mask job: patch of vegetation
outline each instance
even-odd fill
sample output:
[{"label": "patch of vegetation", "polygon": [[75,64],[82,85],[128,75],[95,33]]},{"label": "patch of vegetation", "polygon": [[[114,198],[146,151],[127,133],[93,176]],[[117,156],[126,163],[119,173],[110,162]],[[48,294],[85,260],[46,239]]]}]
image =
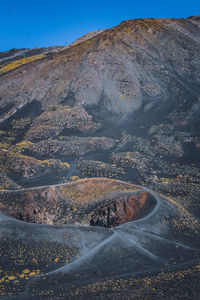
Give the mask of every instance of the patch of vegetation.
[{"label": "patch of vegetation", "polygon": [[70,168],[70,164],[66,162],[62,162],[61,161],[60,166],[63,166],[67,168],[68,170]]},{"label": "patch of vegetation", "polygon": [[124,175],[125,173],[123,169],[121,168],[116,167],[116,165],[107,163],[101,161],[91,160],[83,160],[78,163],[76,167],[81,174],[87,177],[102,177],[113,178],[117,179]]},{"label": "patch of vegetation", "polygon": [[11,62],[4,66],[0,69],[0,74],[2,74],[10,71],[20,66],[34,61],[40,59],[44,57],[46,55],[41,54],[40,55],[30,56],[32,57],[27,57],[17,60]]},{"label": "patch of vegetation", "polygon": [[[33,157],[21,154],[15,152],[9,151],[6,149],[1,149],[0,154],[0,164],[1,170],[5,172],[6,175],[12,175],[16,176],[21,179],[22,178],[30,178],[34,176],[45,176],[56,173],[59,176],[65,172],[70,168],[70,166],[67,162],[63,162],[63,163],[59,160],[52,159],[46,160],[39,160]],[[22,150],[24,146],[24,142],[22,142],[22,148]]]},{"label": "patch of vegetation", "polygon": [[85,203],[96,200],[104,196],[109,193],[120,191],[121,192],[134,191],[138,189],[137,187],[132,184],[124,183],[120,181],[116,181],[111,179],[102,178],[98,178],[86,179],[79,180],[71,183],[67,185],[59,186],[58,189],[59,193],[60,193],[66,198],[73,202],[78,203]]},{"label": "patch of vegetation", "polygon": [[16,130],[20,130],[25,129],[31,122],[31,118],[29,117],[25,117],[27,118],[22,118],[18,120],[13,120],[11,124],[12,124],[12,128]]},{"label": "patch of vegetation", "polygon": [[9,130],[3,131],[5,130],[0,130],[0,139],[1,143],[0,144],[1,146],[6,148],[12,144],[15,140],[16,137],[14,132],[8,131]]},{"label": "patch of vegetation", "polygon": [[101,124],[93,122],[91,117],[84,108],[77,106],[70,108],[69,106],[55,105],[50,105],[47,111],[44,112],[35,119],[31,125],[25,137],[30,140],[41,140],[59,136],[61,133],[61,140],[64,134],[68,134],[70,129],[75,132],[85,133],[90,131],[91,132],[95,131],[101,127]]}]

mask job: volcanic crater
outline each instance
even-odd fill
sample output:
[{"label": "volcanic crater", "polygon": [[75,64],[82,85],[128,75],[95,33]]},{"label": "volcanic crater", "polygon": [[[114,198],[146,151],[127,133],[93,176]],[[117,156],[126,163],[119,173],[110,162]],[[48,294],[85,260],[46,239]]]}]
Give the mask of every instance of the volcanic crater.
[{"label": "volcanic crater", "polygon": [[[105,179],[91,178],[61,185],[49,186],[42,188],[32,188],[14,192],[7,192],[1,196],[2,197],[0,211],[5,214],[13,217],[24,222],[57,225],[77,224],[105,227],[115,227],[127,222],[137,220],[142,218],[152,211],[156,204],[156,199],[146,191],[140,190],[135,190],[136,187],[127,183],[109,179]],[[90,190],[90,197],[87,197],[87,190]],[[84,196],[80,198],[80,190]],[[17,206],[12,204],[18,202]]]}]

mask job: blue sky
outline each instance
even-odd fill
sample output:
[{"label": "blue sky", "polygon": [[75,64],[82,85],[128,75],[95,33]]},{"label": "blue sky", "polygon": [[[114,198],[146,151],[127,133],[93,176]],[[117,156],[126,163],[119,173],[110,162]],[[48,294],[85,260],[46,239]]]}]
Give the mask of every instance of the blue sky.
[{"label": "blue sky", "polygon": [[5,51],[14,48],[30,48],[54,45],[63,45],[71,42],[86,33],[98,29],[109,28],[118,24],[123,20],[150,17],[185,17],[200,14],[200,0],[192,0],[188,1],[182,0],[161,0],[157,1],[153,0],[139,0],[135,1],[123,0],[114,0],[89,1],[46,0],[0,0],[0,51]]}]

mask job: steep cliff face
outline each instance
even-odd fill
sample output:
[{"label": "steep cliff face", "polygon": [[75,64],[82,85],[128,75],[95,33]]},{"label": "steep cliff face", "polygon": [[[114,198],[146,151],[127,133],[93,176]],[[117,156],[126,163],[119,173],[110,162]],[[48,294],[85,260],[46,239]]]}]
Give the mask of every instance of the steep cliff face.
[{"label": "steep cliff face", "polygon": [[132,194],[127,196],[120,199],[115,199],[114,201],[110,201],[108,204],[101,207],[94,211],[91,217],[90,221],[90,225],[95,226],[109,227],[113,227],[118,226],[124,223],[139,219],[145,215],[146,210],[148,213],[148,208],[152,209],[151,208],[152,204],[150,200],[147,193],[141,193],[137,195]]}]

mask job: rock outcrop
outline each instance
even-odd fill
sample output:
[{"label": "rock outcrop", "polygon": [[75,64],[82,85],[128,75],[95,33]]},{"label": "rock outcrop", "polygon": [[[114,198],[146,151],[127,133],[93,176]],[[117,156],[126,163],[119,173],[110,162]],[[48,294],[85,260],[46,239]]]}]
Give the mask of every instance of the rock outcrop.
[{"label": "rock outcrop", "polygon": [[[133,194],[118,200],[116,200],[102,207],[101,207],[93,213],[91,218],[90,221],[90,225],[95,226],[110,227],[114,227],[120,225],[124,223],[138,219],[144,216],[145,208],[146,208],[151,205],[147,205],[147,198],[148,198],[146,193],[142,193],[138,195]],[[149,198],[148,201],[150,201]]]}]

